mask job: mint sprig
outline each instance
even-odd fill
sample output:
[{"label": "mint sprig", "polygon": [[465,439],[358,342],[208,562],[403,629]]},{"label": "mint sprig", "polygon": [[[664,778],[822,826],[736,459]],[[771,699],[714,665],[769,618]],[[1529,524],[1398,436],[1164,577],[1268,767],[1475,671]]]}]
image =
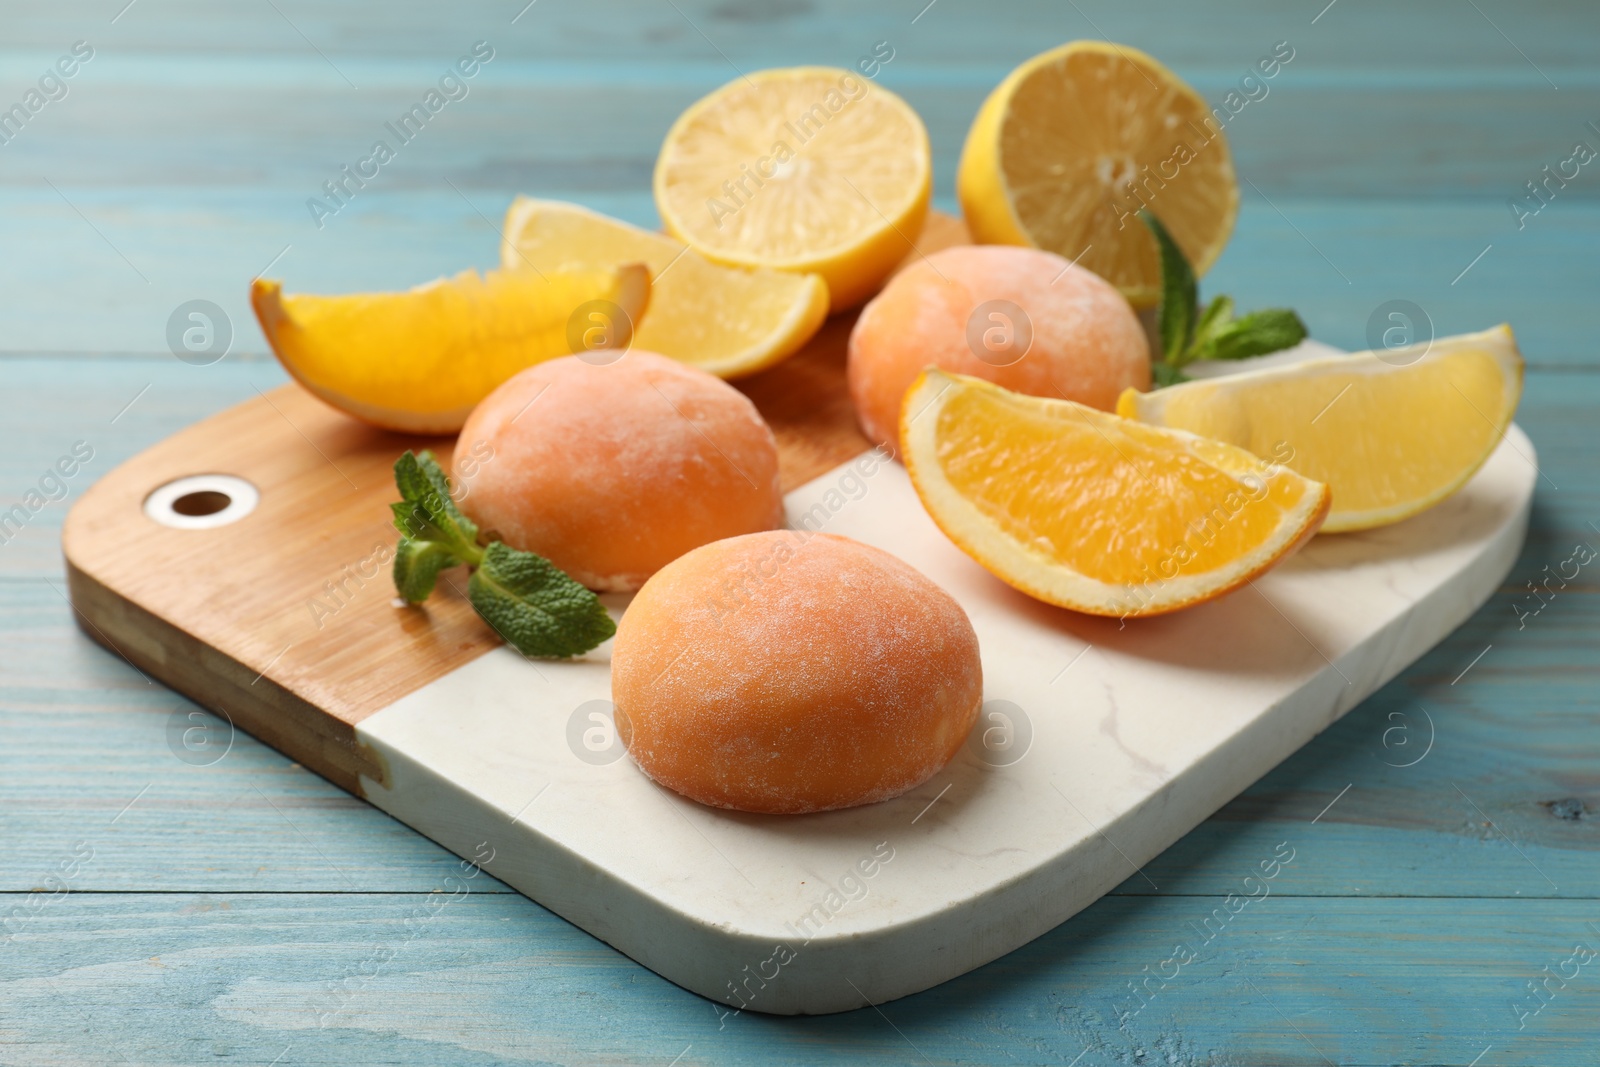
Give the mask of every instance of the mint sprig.
[{"label": "mint sprig", "polygon": [[1271,353],[1296,345],[1308,335],[1305,326],[1296,313],[1288,309],[1266,309],[1235,318],[1232,298],[1218,294],[1201,312],[1199,308],[1197,283],[1188,260],[1159,219],[1147,210],[1139,210],[1138,217],[1151,230],[1160,251],[1162,274],[1162,297],[1158,315],[1158,330],[1162,350],[1160,359],[1152,362],[1152,377],[1158,387],[1176,384],[1188,380],[1181,368],[1197,360],[1233,360]]},{"label": "mint sprig", "polygon": [[396,588],[402,598],[413,604],[425,601],[432,592],[438,575],[442,570],[458,565],[461,561],[442,543],[402,537],[397,547],[397,553],[392,572]]},{"label": "mint sprig", "polygon": [[1251,313],[1223,324],[1204,340],[1197,340],[1191,349],[1195,360],[1217,359],[1233,360],[1266,354],[1295,346],[1307,336],[1306,328],[1296,313],[1288,309],[1267,309]]},{"label": "mint sprig", "polygon": [[535,553],[517,550],[493,541],[483,551],[483,563],[471,574],[467,594],[475,609],[504,639],[526,653],[552,659],[581,655],[614,635],[616,627],[595,594]]},{"label": "mint sprig", "polygon": [[425,600],[432,590],[437,573],[442,569],[465,562],[475,565],[481,562],[481,550],[477,544],[478,531],[476,525],[459,511],[452,498],[448,479],[430,452],[425,451],[419,456],[408,451],[397,460],[394,468],[396,481],[402,500],[391,504],[395,525],[402,535],[394,570],[396,585],[402,596],[414,603]]},{"label": "mint sprig", "polygon": [[500,636],[526,656],[537,658],[567,658],[587,652],[615,634],[615,625],[596,595],[541,556],[512,548],[496,540],[480,547],[477,526],[458,509],[451,496],[449,479],[429,451],[415,454],[408,450],[395,462],[395,478],[402,500],[391,505],[395,525],[401,534],[393,568],[393,580],[400,596],[410,603],[421,603],[431,594],[441,570],[463,563],[475,568],[468,584],[468,598],[476,611]]},{"label": "mint sprig", "polygon": [[1155,237],[1159,249],[1162,274],[1162,297],[1158,319],[1163,361],[1173,367],[1180,367],[1186,361],[1184,356],[1192,342],[1196,327],[1197,283],[1189,262],[1161,222],[1147,210],[1140,209],[1139,217]]}]

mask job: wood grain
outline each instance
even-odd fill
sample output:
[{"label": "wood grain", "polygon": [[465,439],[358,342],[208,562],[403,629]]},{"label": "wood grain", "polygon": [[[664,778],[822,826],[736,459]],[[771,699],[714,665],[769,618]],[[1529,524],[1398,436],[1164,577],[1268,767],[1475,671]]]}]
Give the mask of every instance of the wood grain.
[{"label": "wood grain", "polygon": [[[1600,599],[1587,575],[1520,630],[1512,605],[1600,516],[1593,424],[1600,393],[1592,304],[1600,273],[1592,165],[1521,231],[1504,202],[1595,120],[1595,10],[1552,0],[1358,4],[1018,2],[898,6],[836,0],[538,3],[513,25],[520,3],[137,3],[111,24],[121,1],[7,6],[3,66],[14,98],[73,40],[90,38],[99,57],[1,153],[0,496],[8,506],[77,438],[98,449],[88,477],[281,379],[247,314],[240,282],[268,265],[305,291],[405,286],[448,269],[494,265],[499,214],[515,192],[571,199],[653,226],[643,175],[676,108],[742,70],[800,62],[847,63],[881,39],[898,51],[883,80],[930,116],[938,202],[953,207],[953,161],[977,101],[1016,61],[1062,39],[1103,36],[1150,50],[1215,101],[1255,57],[1286,38],[1300,55],[1228,130],[1246,197],[1233,243],[1201,285],[1251,306],[1295,306],[1321,340],[1358,348],[1376,305],[1396,297],[1423,304],[1442,335],[1511,320],[1531,365],[1521,417],[1545,465],[1528,545],[1507,587],[1464,629],[1166,853],[1120,891],[1046,938],[968,977],[884,1009],[816,1020],[731,1019],[721,1031],[710,1008],[515,894],[456,902],[412,940],[395,933],[456,867],[455,857],[243,734],[219,764],[190,767],[168,751],[165,725],[189,704],[90,643],[71,621],[57,548],[66,502],[52,502],[0,556],[0,910],[22,905],[80,839],[94,843],[97,858],[12,939],[0,933],[0,1063],[198,1062],[295,1064],[696,1063],[1212,1063],[1592,1064],[1596,984],[1588,969],[1520,1032],[1510,1004],[1595,921],[1600,793],[1594,762]],[[501,52],[473,96],[322,232],[310,225],[303,201],[463,41],[482,35]],[[1307,845],[1272,899],[1122,1030],[1112,1009],[1239,874],[1290,835]],[[170,358],[163,330],[174,306],[197,296],[222,304],[238,332],[228,360],[198,369]],[[306,1000],[361,969],[378,943],[401,952],[326,1029],[306,1022]],[[1438,744],[1415,768],[1386,767],[1383,733],[1420,704],[1436,716]],[[1579,900],[1527,900],[1550,890],[1518,850]],[[1549,801],[1586,797],[1589,815],[1557,818]],[[1454,781],[1505,834],[1460,799]]]},{"label": "wood grain", "polygon": [[[166,319],[180,302],[202,296],[226,308],[237,332],[234,351],[265,352],[239,284],[270,264],[301,292],[405,287],[452,270],[495,264],[502,212],[516,193],[576,199],[644,225],[656,224],[648,177],[665,128],[689,102],[744,70],[803,61],[848,65],[882,39],[897,50],[881,79],[927,116],[940,203],[953,209],[953,171],[967,127],[986,92],[1019,60],[1059,40],[1103,36],[1151,51],[1216,102],[1275,41],[1288,40],[1298,55],[1226,131],[1245,185],[1239,236],[1207,279],[1222,291],[1294,303],[1321,340],[1364,348],[1368,318],[1382,301],[1401,297],[1424,305],[1442,334],[1486,327],[1489,300],[1525,310],[1526,350],[1538,361],[1586,362],[1584,304],[1600,279],[1594,256],[1600,188],[1589,168],[1522,228],[1505,204],[1597,122],[1590,48],[1597,12],[1552,1],[1516,5],[1514,30],[1505,11],[1430,0],[1367,16],[1339,3],[1324,16],[1262,1],[1150,9],[1100,0],[937,6],[915,23],[889,9],[858,12],[841,0],[650,3],[615,0],[595,7],[536,4],[515,24],[490,0],[443,12],[417,2],[386,9],[304,0],[219,16],[197,0],[182,0],[105,30],[103,54],[4,151],[0,228],[4,248],[49,250],[0,260],[0,351],[166,353]],[[471,39],[492,40],[498,57],[381,176],[320,230],[304,206]],[[89,0],[8,14],[8,70],[21,88],[35,64],[107,20]],[[1496,247],[1456,286],[1450,282],[1491,242]]]},{"label": "wood grain", "polygon": [[[356,743],[351,728],[361,717],[491,646],[467,604],[448,589],[424,607],[399,611],[390,607],[385,560],[396,536],[388,528],[385,504],[394,497],[390,467],[402,449],[441,443],[394,435],[358,424],[290,384],[193,425],[123,464],[86,491],[67,518],[62,537],[74,605],[88,633],[146,671],[207,707],[220,709],[245,728],[346,787],[382,768]],[[224,472],[247,479],[262,493],[259,508],[234,525],[208,530],[174,530],[145,517],[142,500],[175,477]]]},{"label": "wood grain", "polygon": [[[249,1064],[445,1064],[462,1067],[514,1064],[726,1064],[809,1067],[820,1064],[1051,1065],[1298,1065],[1491,1064],[1591,1064],[1600,986],[1585,967],[1520,1028],[1516,1008],[1533,1001],[1525,986],[1583,942],[1600,949],[1590,901],[1299,898],[1274,894],[1219,925],[1220,897],[1108,897],[1068,924],[984,968],[881,1009],[817,1017],[733,1016],[658,977],[521,897],[479,893],[478,878],[408,894],[72,894],[42,909],[10,948],[26,951],[26,962],[0,977],[0,998],[9,1005],[6,1053],[15,1063],[199,1063],[222,1055]],[[1142,1002],[1129,986],[1161,971],[1181,943],[1197,953],[1170,981],[1151,977]],[[62,1002],[79,1007],[92,1022],[59,1026]],[[1295,834],[1296,865],[1316,863],[1315,850]]]}]

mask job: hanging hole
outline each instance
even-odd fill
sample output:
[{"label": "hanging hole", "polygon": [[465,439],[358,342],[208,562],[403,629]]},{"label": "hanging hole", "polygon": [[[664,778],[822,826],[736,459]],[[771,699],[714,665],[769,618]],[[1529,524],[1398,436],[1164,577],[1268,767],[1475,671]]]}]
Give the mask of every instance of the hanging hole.
[{"label": "hanging hole", "polygon": [[207,516],[221,511],[232,503],[232,498],[225,493],[212,490],[202,490],[184,494],[173,501],[171,506],[173,511],[183,516]]},{"label": "hanging hole", "polygon": [[251,483],[230,475],[208,474],[185,477],[165,484],[151,493],[144,502],[145,515],[157,522],[176,529],[209,529],[229,524],[243,518],[255,509],[260,499],[259,491]]}]

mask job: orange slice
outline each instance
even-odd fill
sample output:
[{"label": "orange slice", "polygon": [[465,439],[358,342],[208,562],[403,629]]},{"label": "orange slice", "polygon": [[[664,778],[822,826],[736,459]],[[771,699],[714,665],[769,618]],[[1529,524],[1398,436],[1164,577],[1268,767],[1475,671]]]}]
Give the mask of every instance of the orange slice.
[{"label": "orange slice", "polygon": [[978,379],[929,369],[906,394],[901,430],[906,465],[924,507],[951,540],[1001,580],[1042,601],[1089,614],[1128,617],[1157,615],[1215,598],[1266,572],[1314,534],[1330,508],[1328,487],[1228,444],[1128,420],[1077,403],[1015,393]]},{"label": "orange slice", "polygon": [[1135,216],[1145,206],[1162,220],[1199,275],[1209,268],[1225,246],[1237,214],[1239,191],[1222,123],[1203,98],[1162,64],[1136,49],[1107,42],[1079,40],[1041,54],[1019,66],[986,99],[968,134],[957,175],[957,191],[969,229],[978,242],[1037,246],[1076,261],[1112,283],[1136,306],[1155,305],[1160,293],[1160,262],[1156,242]]},{"label": "orange slice", "polygon": [[458,431],[476,404],[512,375],[538,362],[595,348],[625,346],[650,297],[650,274],[641,263],[616,268],[464,272],[401,292],[327,296],[283,293],[279,281],[256,279],[250,298],[266,339],[286,370],[307,389],[331,405],[363,421],[402,432],[441,434]]}]

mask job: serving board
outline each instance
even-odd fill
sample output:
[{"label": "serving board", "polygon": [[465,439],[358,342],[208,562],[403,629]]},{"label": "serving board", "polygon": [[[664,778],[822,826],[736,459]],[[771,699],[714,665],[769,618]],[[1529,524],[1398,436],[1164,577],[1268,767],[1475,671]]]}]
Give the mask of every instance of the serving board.
[{"label": "serving board", "polygon": [[[986,706],[967,748],[933,780],[892,802],[806,817],[765,817],[706,809],[653,785],[626,758],[609,723],[609,645],[574,663],[529,662],[500,645],[463,600],[464,574],[450,572],[425,607],[398,605],[389,582],[391,464],[402,449],[428,447],[447,458],[450,440],[409,438],[358,425],[291,384],[183,430],[112,471],[81,498],[66,521],[64,547],[73,602],[85,631],[145,671],[403,821],[674,982],[721,1003],[718,1012],[830,1013],[903,996],[973,969],[1051,929],[1109,890],[1450,633],[1502,582],[1522,546],[1536,473],[1533,447],[1515,426],[1465,490],[1425,514],[1383,530],[1318,537],[1291,560],[1237,593],[1176,615],[1124,623],[1081,616],[1035,602],[1000,583],[948,542],[923,512],[901,467],[865,454],[842,382],[848,319],[833,319],[802,355],[741,384],[776,430],[789,517],[890,550],[946,588],[967,610],[982,645]],[[158,488],[195,474],[244,478],[260,497],[241,519],[175,529],[148,516]],[[615,615],[628,598],[604,598]]]}]

